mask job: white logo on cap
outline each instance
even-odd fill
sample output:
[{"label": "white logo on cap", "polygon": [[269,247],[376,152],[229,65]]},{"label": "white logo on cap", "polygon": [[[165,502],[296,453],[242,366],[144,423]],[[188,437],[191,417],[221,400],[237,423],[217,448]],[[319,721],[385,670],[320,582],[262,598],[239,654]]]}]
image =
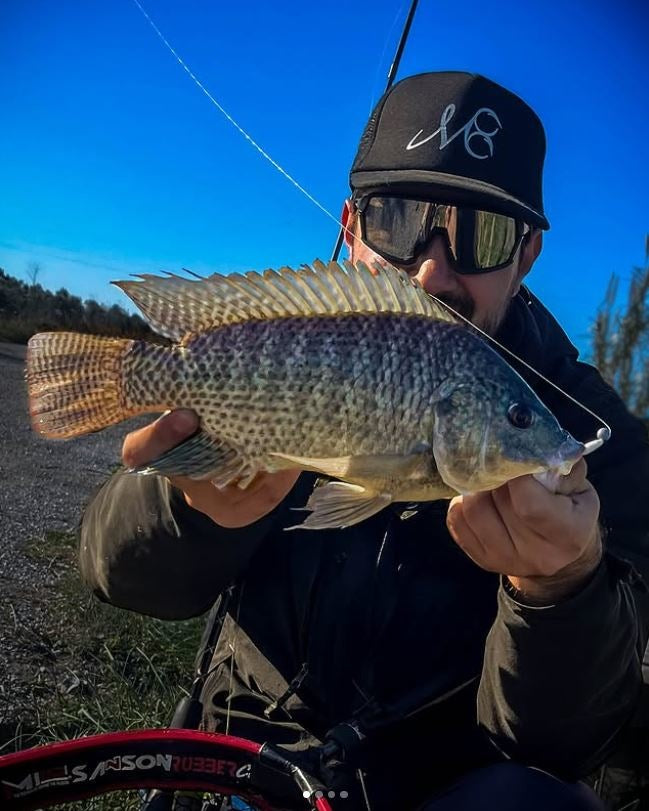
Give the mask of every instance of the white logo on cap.
[{"label": "white logo on cap", "polygon": [[[419,130],[411,139],[407,145],[405,150],[411,150],[421,146],[440,134],[440,151],[463,132],[464,134],[464,145],[468,154],[477,159],[485,159],[493,156],[493,138],[502,128],[502,124],[494,111],[488,108],[480,108],[464,126],[455,133],[449,137],[447,133],[447,126],[455,114],[456,108],[452,103],[446,107],[441,116],[439,128],[421,140],[416,140],[423,134],[423,129]],[[478,122],[479,116],[485,116],[495,120],[495,128],[490,131],[483,129]],[[472,149],[470,141],[476,137],[483,140],[477,142],[487,149],[488,154],[479,154]]]}]

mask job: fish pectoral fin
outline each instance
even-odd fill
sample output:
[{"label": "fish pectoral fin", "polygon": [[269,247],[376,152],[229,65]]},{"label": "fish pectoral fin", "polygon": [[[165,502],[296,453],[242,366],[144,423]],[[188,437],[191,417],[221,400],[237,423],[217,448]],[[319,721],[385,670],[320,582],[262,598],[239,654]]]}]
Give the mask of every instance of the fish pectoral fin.
[{"label": "fish pectoral fin", "polygon": [[344,482],[328,482],[315,488],[304,509],[312,511],[302,524],[292,526],[285,529],[320,529],[349,527],[366,519],[383,509],[392,501],[392,496],[388,493],[378,493],[357,485]]},{"label": "fish pectoral fin", "polygon": [[299,468],[319,472],[334,478],[343,478],[348,472],[355,457],[350,456],[323,458],[297,456],[283,453],[274,452],[267,454],[274,460],[274,465],[277,469],[284,468]]},{"label": "fish pectoral fin", "polygon": [[199,432],[146,465],[130,469],[129,472],[144,474],[155,474],[169,476],[186,476],[196,479],[210,479],[221,488],[239,477],[252,478],[254,472],[234,447],[218,437],[214,437],[203,431]]},{"label": "fish pectoral fin", "polygon": [[297,456],[281,453],[270,453],[277,467],[296,467],[322,473],[333,478],[362,480],[407,478],[416,469],[427,462],[426,451],[431,447],[426,443],[421,443],[405,454],[390,454],[360,455],[322,458]]}]

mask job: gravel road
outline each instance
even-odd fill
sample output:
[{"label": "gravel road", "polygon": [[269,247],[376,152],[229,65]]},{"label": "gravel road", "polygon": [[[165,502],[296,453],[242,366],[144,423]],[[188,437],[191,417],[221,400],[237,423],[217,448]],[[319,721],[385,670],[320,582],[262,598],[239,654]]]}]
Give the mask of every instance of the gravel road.
[{"label": "gravel road", "polygon": [[[43,439],[30,430],[24,373],[25,347],[0,342],[0,728],[24,719],[34,708],[31,687],[38,672],[38,660],[33,641],[47,634],[48,626],[47,600],[42,587],[54,584],[61,574],[45,562],[35,561],[24,554],[26,541],[43,537],[48,531],[71,531],[75,529],[85,503],[118,462],[122,438],[133,425],[125,423],[90,436],[58,442]],[[143,424],[142,417],[134,424]]]}]

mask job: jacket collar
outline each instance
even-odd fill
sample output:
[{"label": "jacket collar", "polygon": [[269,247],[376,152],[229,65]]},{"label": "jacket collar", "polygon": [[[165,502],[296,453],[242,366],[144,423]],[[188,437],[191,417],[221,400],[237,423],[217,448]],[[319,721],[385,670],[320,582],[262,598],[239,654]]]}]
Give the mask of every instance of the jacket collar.
[{"label": "jacket collar", "polygon": [[572,362],[577,360],[578,352],[550,311],[526,287],[522,286],[520,292],[513,298],[506,315],[495,337],[498,342],[523,359],[538,371],[546,375],[551,373],[558,360],[569,357]]}]

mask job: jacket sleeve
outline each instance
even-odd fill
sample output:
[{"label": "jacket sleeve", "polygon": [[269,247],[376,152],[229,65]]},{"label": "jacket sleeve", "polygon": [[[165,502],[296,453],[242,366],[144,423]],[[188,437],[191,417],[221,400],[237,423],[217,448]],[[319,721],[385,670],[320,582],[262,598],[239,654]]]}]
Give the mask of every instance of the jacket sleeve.
[{"label": "jacket sleeve", "polygon": [[[612,439],[588,459],[589,477],[600,496],[600,516],[607,553],[592,580],[578,594],[556,605],[537,607],[525,605],[502,583],[499,591],[497,616],[487,641],[478,703],[479,719],[497,746],[510,757],[570,777],[583,776],[601,763],[616,746],[619,736],[638,708],[642,685],[642,659],[649,629],[649,461],[649,445],[645,426],[627,412],[619,398],[593,368],[579,363],[579,395],[613,425]],[[564,421],[569,430],[578,428],[569,422],[580,417],[569,414]]]},{"label": "jacket sleeve", "polygon": [[82,577],[99,598],[116,606],[165,619],[182,619],[200,614],[208,610],[222,590],[241,574],[274,522],[273,513],[242,529],[225,529],[187,505],[181,492],[172,487],[166,478],[155,476],[135,476],[118,473],[107,481],[86,509],[81,522],[79,556]]},{"label": "jacket sleeve", "polygon": [[[607,552],[595,575],[579,593],[553,606],[524,605],[503,583],[499,591],[497,615],[487,640],[478,698],[478,720],[501,751],[512,758],[572,778],[586,775],[612,752],[638,707],[642,684],[641,664],[649,625],[649,510],[649,443],[646,427],[628,412],[620,398],[592,366],[577,361],[577,353],[550,314],[535,299],[525,312],[526,328],[520,333],[530,343],[533,337],[543,352],[552,349],[546,362],[541,351],[533,360],[552,380],[607,421],[612,428],[612,439],[587,459],[588,475],[600,497],[600,518]],[[568,402],[562,393],[545,391],[545,401],[564,427],[581,440],[591,439],[602,424]]]},{"label": "jacket sleeve", "polygon": [[576,595],[556,605],[532,606],[522,604],[502,583],[498,597],[498,612],[487,641],[478,699],[479,722],[499,749],[513,760],[545,769],[568,779],[582,777],[602,762],[616,743],[618,733],[630,720],[639,699],[642,683],[641,664],[644,635],[639,617],[634,592],[643,592],[643,584],[629,565],[607,555],[587,586]]}]

